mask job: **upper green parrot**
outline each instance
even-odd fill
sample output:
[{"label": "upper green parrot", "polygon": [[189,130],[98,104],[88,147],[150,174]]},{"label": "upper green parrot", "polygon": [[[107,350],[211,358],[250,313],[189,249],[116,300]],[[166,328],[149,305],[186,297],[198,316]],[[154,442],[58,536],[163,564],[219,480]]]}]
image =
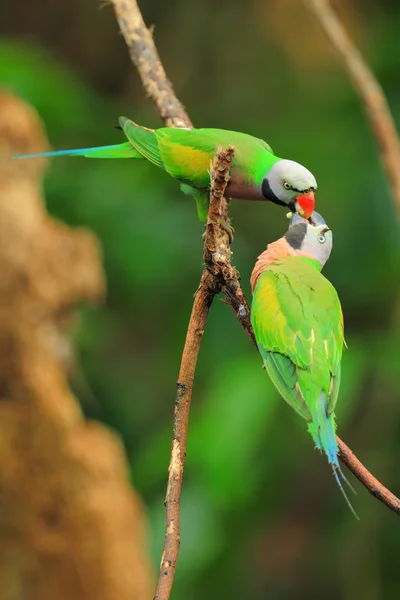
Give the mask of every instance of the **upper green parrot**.
[{"label": "upper green parrot", "polygon": [[205,222],[207,216],[210,180],[209,171],[212,158],[218,145],[225,147],[231,144],[235,146],[235,153],[231,176],[227,189],[227,197],[255,200],[268,200],[287,207],[293,212],[297,211],[307,219],[313,211],[315,203],[314,192],[317,186],[315,178],[310,171],[298,163],[290,160],[277,158],[267,143],[262,140],[243,133],[218,129],[181,129],[171,128],[147,129],[122,116],[118,121],[129,142],[117,145],[18,156],[14,158],[24,158],[42,156],[77,155],[95,158],[126,158],[147,159],[179,181],[184,192],[195,197],[197,203],[199,218]]},{"label": "upper green parrot", "polygon": [[336,479],[351,508],[337,473],[345,479],[340,469],[338,458],[338,448],[335,436],[335,407],[338,396],[341,376],[341,360],[344,341],[343,317],[340,303],[335,287],[322,275],[321,270],[328,259],[332,248],[332,233],[321,216],[315,211],[312,216],[313,225],[296,214],[292,216],[288,232],[277,241],[268,245],[266,250],[259,256],[251,276],[253,299],[251,310],[251,319],[257,343],[267,371],[278,391],[290,406],[308,422],[308,429],[317,448],[324,451],[332,467]]}]

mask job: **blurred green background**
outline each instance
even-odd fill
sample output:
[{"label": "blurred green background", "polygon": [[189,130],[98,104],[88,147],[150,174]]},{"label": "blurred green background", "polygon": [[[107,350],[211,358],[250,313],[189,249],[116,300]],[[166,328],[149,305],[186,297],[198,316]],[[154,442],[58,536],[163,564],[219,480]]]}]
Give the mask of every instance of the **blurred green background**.
[{"label": "blurred green background", "polygon": [[[147,24],[155,24],[155,40],[176,91],[196,125],[240,130],[266,139],[278,154],[301,162],[314,172],[318,181],[318,208],[334,231],[334,250],[324,273],[334,284],[343,303],[348,351],[344,354],[342,385],[337,412],[338,432],[369,468],[394,491],[399,493],[400,409],[400,314],[397,303],[400,265],[399,230],[387,183],[380,167],[377,150],[361,107],[336,56],[300,0],[219,0],[177,0],[172,3],[144,0],[140,3]],[[174,600],[333,598],[373,600],[400,598],[400,522],[349,475],[358,494],[352,501],[362,521],[357,522],[344,502],[324,458],[314,451],[305,423],[277,397],[257,355],[229,309],[220,301],[214,302],[201,351],[194,388],[182,506],[182,542],[173,595]],[[88,416],[102,420],[122,435],[129,455],[133,483],[146,502],[155,570],[159,565],[164,533],[164,497],[169,457],[175,385],[192,299],[202,268],[202,231],[193,201],[181,194],[177,183],[151,165],[140,162],[60,158],[52,162],[44,184],[49,212],[71,225],[86,225],[102,239],[109,294],[103,307],[83,308],[76,340],[78,356],[87,386],[78,379],[73,384]],[[150,128],[161,124],[130,62],[111,7],[99,7],[99,0],[38,1],[23,5],[10,2],[2,17],[0,48],[0,82],[32,103],[43,119],[55,150],[122,142],[121,133],[112,128],[123,114]],[[343,0],[335,4],[382,83],[397,122],[400,118],[399,51],[400,4],[392,1]],[[234,201],[231,210],[235,225],[234,263],[240,270],[245,291],[250,298],[249,277],[257,255],[287,228],[284,210],[271,204]]]}]

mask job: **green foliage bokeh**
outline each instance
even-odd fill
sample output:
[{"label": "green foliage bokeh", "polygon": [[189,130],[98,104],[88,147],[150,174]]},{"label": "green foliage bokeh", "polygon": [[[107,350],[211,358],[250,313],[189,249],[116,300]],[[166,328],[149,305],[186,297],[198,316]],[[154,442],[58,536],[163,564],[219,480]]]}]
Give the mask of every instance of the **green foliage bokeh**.
[{"label": "green foliage bokeh", "polygon": [[[316,174],[319,183],[318,208],[334,231],[334,250],[325,271],[342,299],[349,350],[344,355],[342,384],[337,413],[339,434],[388,487],[398,488],[400,433],[399,314],[397,302],[400,264],[399,232],[395,211],[370,130],[346,76],[305,13],[303,19],[309,38],[316,37],[316,52],[279,35],[279,12],[264,10],[261,2],[225,6],[226,12],[210,17],[210,3],[181,2],[167,11],[153,2],[144,3],[145,16],[157,25],[156,36],[169,73],[195,124],[242,130],[266,139],[279,154],[302,162]],[[182,506],[182,544],[173,597],[179,600],[227,597],[234,599],[345,598],[382,599],[400,597],[397,560],[400,550],[399,526],[394,516],[353,480],[359,496],[352,499],[362,523],[355,522],[338,490],[324,458],[314,451],[304,423],[278,398],[257,356],[229,309],[218,299],[213,305],[202,346],[194,388]],[[175,384],[191,305],[202,268],[202,227],[197,218],[194,202],[180,193],[178,184],[149,164],[131,161],[100,161],[61,157],[50,164],[44,185],[49,212],[70,224],[90,227],[101,239],[108,284],[108,297],[103,307],[83,307],[76,344],[85,384],[78,377],[72,384],[88,416],[102,420],[122,434],[129,456],[133,483],[147,505],[154,565],[158,565],[164,534],[164,496],[169,456]],[[104,16],[94,13],[86,22],[92,52],[85,51],[78,33],[76,43],[83,53],[79,66],[69,42],[50,40],[36,22],[36,40],[32,40],[27,23],[19,31],[9,16],[10,37],[0,40],[0,83],[34,104],[46,126],[52,146],[57,149],[117,143],[123,137],[112,128],[121,113],[151,127],[160,124],[127,60],[125,48],[115,29],[104,30]],[[400,25],[399,8],[378,9],[365,1],[367,11],[355,34],[387,91],[395,119],[400,119],[399,59],[395,24]],[[257,255],[288,226],[282,208],[265,203],[233,202],[231,210],[235,225],[234,262],[241,272],[244,290],[250,298],[248,279]],[[107,42],[112,45],[109,61],[95,62]],[[222,24],[230,31],[230,37],[219,34]],[[106,74],[116,68],[119,81]],[[323,47],[323,57],[314,58]]]}]

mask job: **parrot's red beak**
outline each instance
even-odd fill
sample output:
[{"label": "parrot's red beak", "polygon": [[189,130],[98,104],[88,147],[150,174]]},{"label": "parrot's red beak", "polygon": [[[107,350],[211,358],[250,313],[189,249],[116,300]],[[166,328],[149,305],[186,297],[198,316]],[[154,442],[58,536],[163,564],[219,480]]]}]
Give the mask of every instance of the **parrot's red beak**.
[{"label": "parrot's red beak", "polygon": [[295,199],[296,208],[298,213],[303,217],[309,219],[314,210],[315,206],[315,198],[314,191],[311,191],[304,194],[298,195]]}]

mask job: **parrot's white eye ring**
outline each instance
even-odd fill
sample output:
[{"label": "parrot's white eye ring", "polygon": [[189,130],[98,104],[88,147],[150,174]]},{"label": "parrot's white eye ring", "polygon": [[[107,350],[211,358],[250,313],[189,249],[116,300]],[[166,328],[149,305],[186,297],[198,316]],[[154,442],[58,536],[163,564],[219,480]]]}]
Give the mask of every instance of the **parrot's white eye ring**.
[{"label": "parrot's white eye ring", "polygon": [[318,239],[318,240],[322,245],[326,240],[326,238],[324,234],[320,234],[317,239]]},{"label": "parrot's white eye ring", "polygon": [[283,181],[283,187],[287,190],[291,190],[292,188],[292,186],[287,181]]}]

